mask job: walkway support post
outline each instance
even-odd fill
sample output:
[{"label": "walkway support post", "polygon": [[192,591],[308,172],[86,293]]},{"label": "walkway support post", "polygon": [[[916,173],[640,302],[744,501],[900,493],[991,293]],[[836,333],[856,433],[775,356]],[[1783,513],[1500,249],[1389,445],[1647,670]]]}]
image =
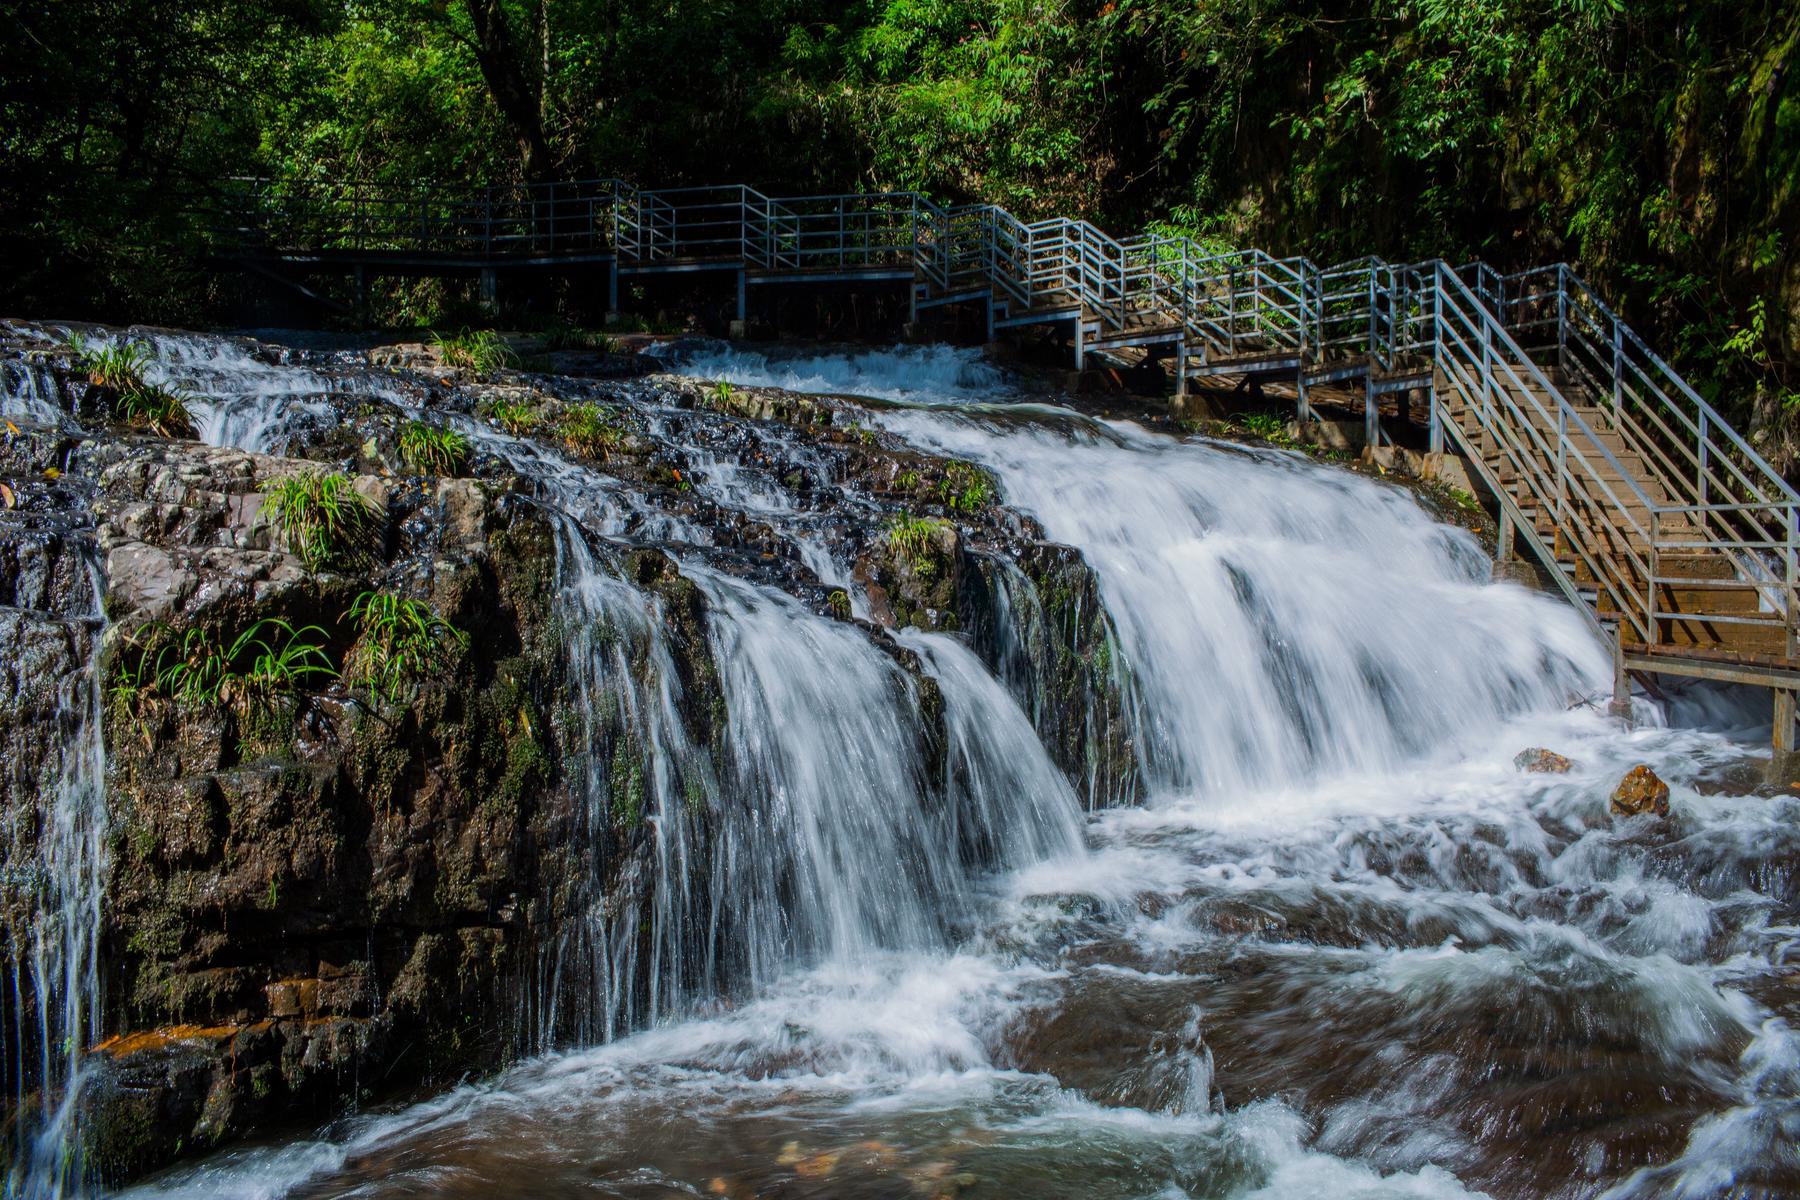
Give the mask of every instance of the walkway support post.
[{"label": "walkway support post", "polygon": [[1796,690],[1789,688],[1774,688],[1772,692],[1773,701],[1772,758],[1771,765],[1772,783],[1785,784],[1793,781],[1800,763],[1796,756]]},{"label": "walkway support post", "polygon": [[1609,715],[1627,720],[1631,718],[1630,679],[1625,664],[1623,643],[1625,623],[1621,620],[1615,634],[1613,651],[1614,665],[1613,697],[1608,706]]}]

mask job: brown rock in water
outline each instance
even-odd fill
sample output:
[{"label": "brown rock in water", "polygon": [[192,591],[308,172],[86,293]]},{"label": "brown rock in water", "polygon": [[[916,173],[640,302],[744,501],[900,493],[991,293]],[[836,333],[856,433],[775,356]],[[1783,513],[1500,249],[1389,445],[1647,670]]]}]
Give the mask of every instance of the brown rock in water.
[{"label": "brown rock in water", "polygon": [[1623,777],[1611,796],[1610,806],[1613,813],[1625,816],[1634,816],[1652,812],[1660,818],[1669,814],[1669,787],[1646,765],[1641,764],[1634,767]]},{"label": "brown rock in water", "polygon": [[1514,757],[1514,765],[1519,770],[1531,773],[1542,773],[1563,774],[1570,771],[1572,764],[1569,759],[1546,748],[1534,747],[1525,749]]}]

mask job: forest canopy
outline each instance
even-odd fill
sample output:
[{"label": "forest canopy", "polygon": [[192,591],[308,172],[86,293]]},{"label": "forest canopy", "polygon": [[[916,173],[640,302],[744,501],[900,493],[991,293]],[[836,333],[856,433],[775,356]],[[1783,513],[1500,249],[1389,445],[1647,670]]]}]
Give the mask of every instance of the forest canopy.
[{"label": "forest canopy", "polygon": [[0,267],[9,312],[198,323],[212,311],[193,211],[222,176],[251,175],[416,184],[620,176],[644,186],[743,180],[772,191],[919,188],[945,199],[1001,202],[1022,215],[1085,215],[1120,233],[1152,225],[1325,261],[1354,256],[1484,258],[1501,266],[1573,261],[1731,409],[1783,424],[1800,404],[1799,90],[1800,5],[1772,0],[992,0],[274,0],[22,0],[5,9],[9,52],[0,68]]}]

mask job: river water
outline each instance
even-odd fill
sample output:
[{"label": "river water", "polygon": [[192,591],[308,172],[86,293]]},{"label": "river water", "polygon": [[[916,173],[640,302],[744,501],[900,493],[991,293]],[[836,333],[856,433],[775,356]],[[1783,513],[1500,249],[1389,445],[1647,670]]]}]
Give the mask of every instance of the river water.
[{"label": "river water", "polygon": [[[942,690],[957,802],[920,811],[916,694],[865,632],[691,558],[681,564],[706,595],[728,718],[726,754],[698,768],[659,674],[625,698],[667,772],[647,784],[663,874],[625,919],[658,921],[656,995],[602,1006],[580,1049],[555,1051],[425,1102],[355,1115],[312,1137],[235,1149],[141,1185],[132,1196],[581,1197],[1640,1197],[1800,1195],[1800,1052],[1785,1015],[1795,1010],[1795,800],[1754,795],[1767,720],[1730,695],[1642,703],[1631,728],[1604,715],[1609,657],[1575,614],[1549,598],[1489,581],[1481,549],[1398,490],[1281,452],[1183,440],[1017,400],[1000,376],[959,351],[919,350],[774,359],[702,346],[682,366],[698,376],[885,398],[870,420],[924,448],[981,463],[1054,540],[1077,546],[1098,572],[1147,801],[1094,812],[1052,764],[1015,696],[952,634],[901,634]],[[592,474],[534,459],[565,513],[562,585],[567,609],[630,631],[642,599],[608,581],[606,545],[675,535]],[[746,462],[714,462],[695,486],[777,525],[824,580],[840,571],[810,514]],[[305,413],[288,382],[240,387],[206,417],[211,440],[247,444]],[[1672,784],[1672,817],[1611,818],[1606,797],[1623,771],[1642,761]],[[730,791],[745,812],[704,862],[683,833],[682,803],[711,789]],[[587,965],[600,992],[637,971],[600,923],[555,968]],[[682,879],[703,870],[716,898],[705,947],[687,944]],[[1520,774],[1512,756],[1540,744],[1574,760],[1567,776]],[[752,987],[720,992],[695,954],[722,956]],[[991,869],[969,869],[956,849],[973,835],[1002,850]],[[617,638],[591,649],[591,685],[605,689]]]}]

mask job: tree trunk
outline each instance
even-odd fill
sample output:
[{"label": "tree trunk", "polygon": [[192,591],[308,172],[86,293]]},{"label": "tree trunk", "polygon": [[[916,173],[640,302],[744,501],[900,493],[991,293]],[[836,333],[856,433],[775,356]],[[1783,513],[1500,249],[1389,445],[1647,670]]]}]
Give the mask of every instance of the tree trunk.
[{"label": "tree trunk", "polygon": [[510,129],[518,146],[522,172],[529,182],[548,180],[553,169],[540,115],[540,100],[499,0],[463,0],[473,28],[478,62],[488,88]]}]

